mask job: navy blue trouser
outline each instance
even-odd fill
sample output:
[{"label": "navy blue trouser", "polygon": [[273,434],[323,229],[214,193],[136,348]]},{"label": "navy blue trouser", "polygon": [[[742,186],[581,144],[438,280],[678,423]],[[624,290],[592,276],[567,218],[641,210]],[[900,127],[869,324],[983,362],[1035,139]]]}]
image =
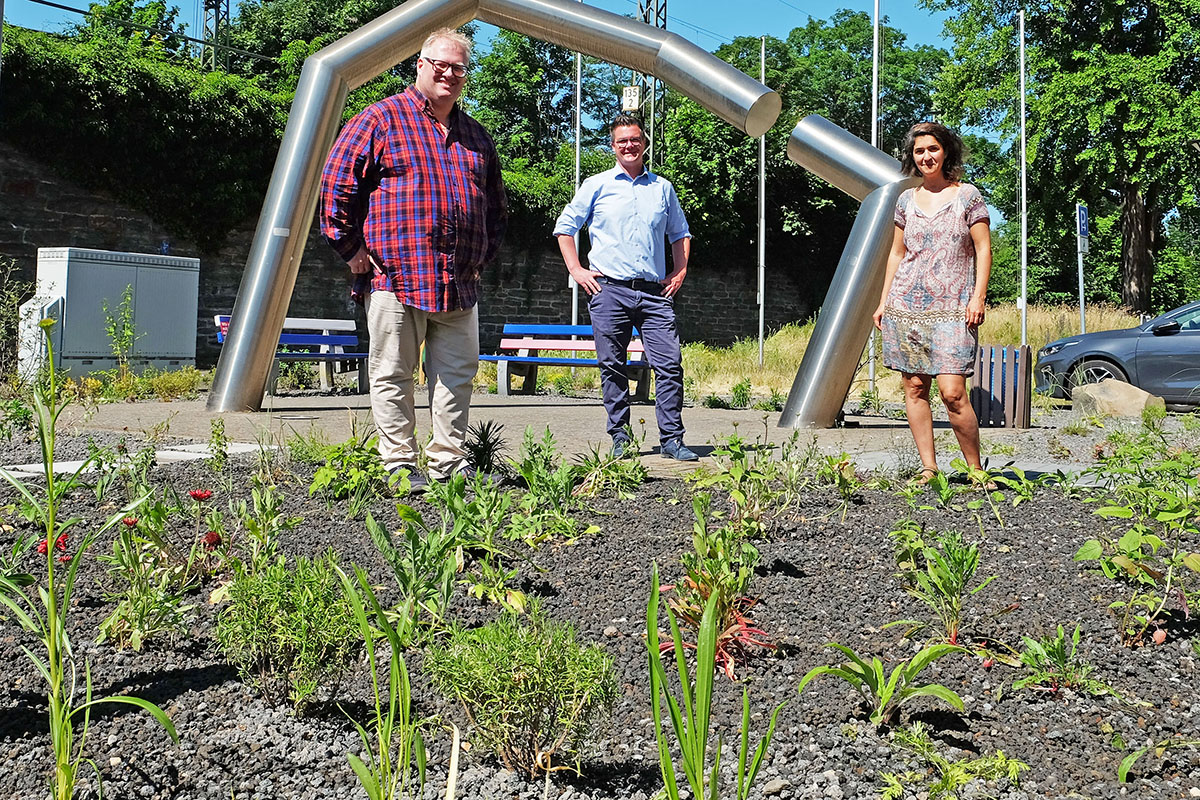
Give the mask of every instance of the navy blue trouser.
[{"label": "navy blue trouser", "polygon": [[682,439],[683,376],[680,345],[672,299],[656,294],[612,284],[601,284],[601,291],[589,298],[589,309],[596,345],[603,399],[608,418],[608,434],[622,439],[630,422],[629,397],[629,382],[626,368],[627,350],[635,326],[639,330],[647,359],[655,375],[656,413],[661,443]]}]

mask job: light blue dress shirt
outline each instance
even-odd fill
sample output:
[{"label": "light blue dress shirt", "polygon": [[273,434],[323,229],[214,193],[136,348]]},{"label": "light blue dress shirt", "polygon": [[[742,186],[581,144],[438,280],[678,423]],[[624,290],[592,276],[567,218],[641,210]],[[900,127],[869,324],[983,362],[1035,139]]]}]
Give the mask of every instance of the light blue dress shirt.
[{"label": "light blue dress shirt", "polygon": [[591,176],[582,183],[574,197],[556,220],[554,235],[574,235],[587,224],[591,242],[588,260],[590,268],[608,277],[621,280],[637,279],[662,281],[666,278],[665,239],[673,243],[691,234],[673,186],[669,181],[647,170],[632,180],[621,167],[616,166],[610,170]]}]

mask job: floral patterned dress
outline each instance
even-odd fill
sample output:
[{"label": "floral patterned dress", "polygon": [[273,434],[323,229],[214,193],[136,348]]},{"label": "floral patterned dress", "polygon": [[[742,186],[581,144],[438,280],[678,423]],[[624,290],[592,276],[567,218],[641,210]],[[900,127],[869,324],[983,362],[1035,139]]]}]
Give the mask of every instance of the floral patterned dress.
[{"label": "floral patterned dress", "polygon": [[989,221],[988,211],[979,189],[969,184],[961,184],[954,198],[931,214],[921,210],[916,202],[915,189],[906,190],[899,198],[895,214],[896,225],[903,229],[906,254],[898,267],[888,294],[882,321],[883,362],[889,367],[906,373],[927,375],[950,374],[972,375],[978,332],[966,325],[965,312],[975,285],[975,249],[968,228],[981,221]]}]

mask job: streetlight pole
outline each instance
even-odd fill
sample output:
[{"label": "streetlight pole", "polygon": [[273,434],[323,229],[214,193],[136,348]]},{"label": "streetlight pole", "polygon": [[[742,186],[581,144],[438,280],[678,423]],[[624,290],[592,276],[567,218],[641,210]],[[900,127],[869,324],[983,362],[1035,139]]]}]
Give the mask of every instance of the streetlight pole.
[{"label": "streetlight pole", "polygon": [[[878,149],[879,132],[878,127],[880,40],[880,0],[875,0],[873,15],[872,86],[871,113],[871,146]],[[870,332],[868,343],[868,390],[874,392],[876,388],[876,332],[873,327]]]},{"label": "streetlight pole", "polygon": [[1020,116],[1020,157],[1021,205],[1020,209],[1021,221],[1021,266],[1020,294],[1021,345],[1028,345],[1027,302],[1028,256],[1027,251],[1028,220],[1027,215],[1026,112],[1025,24],[1024,10],[1019,12]]},{"label": "streetlight pole", "polygon": [[[764,363],[765,309],[765,244],[766,228],[765,215],[766,211],[765,186],[766,132],[760,137],[759,158],[758,209],[759,216],[758,247],[758,294],[759,308],[758,331],[758,363],[761,368]],[[765,86],[765,34],[761,37],[760,56],[760,80]]]}]

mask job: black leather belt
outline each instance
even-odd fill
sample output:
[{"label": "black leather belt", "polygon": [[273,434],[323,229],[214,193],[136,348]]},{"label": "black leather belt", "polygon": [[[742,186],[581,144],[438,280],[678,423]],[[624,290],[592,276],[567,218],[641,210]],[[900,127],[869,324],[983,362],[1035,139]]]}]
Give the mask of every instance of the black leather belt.
[{"label": "black leather belt", "polygon": [[663,284],[660,282],[641,279],[617,279],[604,276],[600,276],[595,279],[598,283],[618,286],[648,293],[661,294],[663,289]]}]

